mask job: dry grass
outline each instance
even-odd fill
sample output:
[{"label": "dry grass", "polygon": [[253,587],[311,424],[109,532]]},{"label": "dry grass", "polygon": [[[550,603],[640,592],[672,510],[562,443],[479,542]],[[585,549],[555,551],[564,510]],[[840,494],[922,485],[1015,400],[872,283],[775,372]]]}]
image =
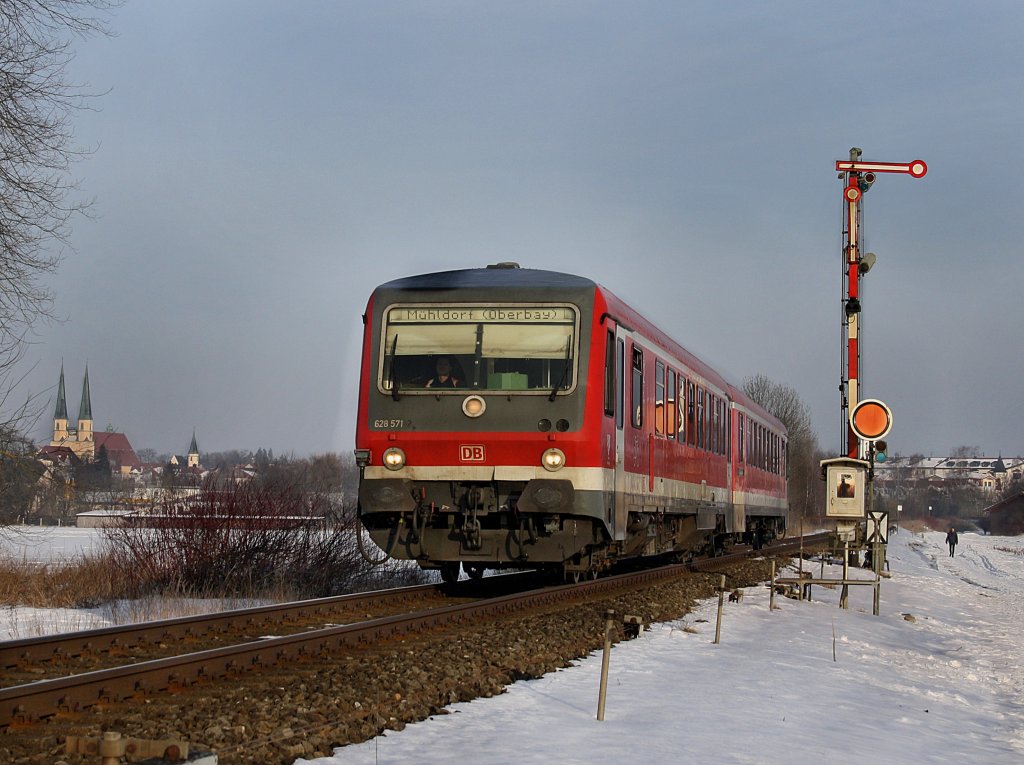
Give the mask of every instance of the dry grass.
[{"label": "dry grass", "polygon": [[97,556],[85,556],[74,560],[45,563],[34,563],[0,560],[0,605],[13,606],[17,605],[42,608],[79,608],[92,607],[120,596],[120,591],[113,574],[113,569],[105,557]]}]

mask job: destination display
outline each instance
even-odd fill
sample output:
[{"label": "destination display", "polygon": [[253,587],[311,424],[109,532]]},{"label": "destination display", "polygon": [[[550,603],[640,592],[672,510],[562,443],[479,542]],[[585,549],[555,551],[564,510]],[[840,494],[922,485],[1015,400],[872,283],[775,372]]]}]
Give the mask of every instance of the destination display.
[{"label": "destination display", "polygon": [[447,306],[430,306],[407,306],[393,307],[388,311],[387,320],[389,324],[415,323],[570,323],[575,321],[575,310],[567,306]]}]

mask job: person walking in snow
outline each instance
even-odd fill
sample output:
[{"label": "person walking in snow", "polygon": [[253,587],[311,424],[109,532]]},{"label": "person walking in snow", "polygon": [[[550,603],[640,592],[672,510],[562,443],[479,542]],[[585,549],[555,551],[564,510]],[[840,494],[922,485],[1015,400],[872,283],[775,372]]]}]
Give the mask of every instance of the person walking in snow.
[{"label": "person walking in snow", "polygon": [[957,533],[953,527],[950,528],[946,536],[946,542],[949,547],[949,553],[950,557],[954,557],[955,548],[958,543],[958,537]]}]

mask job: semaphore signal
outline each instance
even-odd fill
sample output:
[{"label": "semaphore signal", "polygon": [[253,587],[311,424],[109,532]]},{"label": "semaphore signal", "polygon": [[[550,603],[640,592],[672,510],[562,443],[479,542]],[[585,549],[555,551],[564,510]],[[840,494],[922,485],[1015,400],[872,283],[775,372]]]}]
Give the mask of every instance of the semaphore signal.
[{"label": "semaphore signal", "polygon": [[834,166],[844,181],[843,198],[846,205],[844,255],[844,310],[846,330],[846,342],[840,388],[845,394],[842,400],[842,418],[846,431],[845,452],[851,458],[860,457],[860,439],[849,419],[848,413],[856,408],[859,402],[860,368],[860,315],[862,308],[860,292],[860,279],[875,263],[874,253],[861,254],[860,209],[862,196],[875,182],[877,173],[900,173],[921,179],[927,172],[927,164],[922,160],[914,160],[908,163],[873,162],[861,161],[861,148],[851,148],[849,161],[837,160]]}]

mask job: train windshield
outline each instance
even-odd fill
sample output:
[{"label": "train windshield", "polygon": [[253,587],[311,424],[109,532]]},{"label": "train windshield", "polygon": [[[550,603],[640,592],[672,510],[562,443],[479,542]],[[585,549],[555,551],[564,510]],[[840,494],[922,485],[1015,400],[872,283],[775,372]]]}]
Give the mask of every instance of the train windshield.
[{"label": "train windshield", "polygon": [[578,326],[578,311],[574,306],[537,304],[484,305],[409,304],[391,306],[385,310],[380,358],[379,389],[394,394],[459,392],[468,390],[534,394],[547,393],[552,396],[575,387]]}]

